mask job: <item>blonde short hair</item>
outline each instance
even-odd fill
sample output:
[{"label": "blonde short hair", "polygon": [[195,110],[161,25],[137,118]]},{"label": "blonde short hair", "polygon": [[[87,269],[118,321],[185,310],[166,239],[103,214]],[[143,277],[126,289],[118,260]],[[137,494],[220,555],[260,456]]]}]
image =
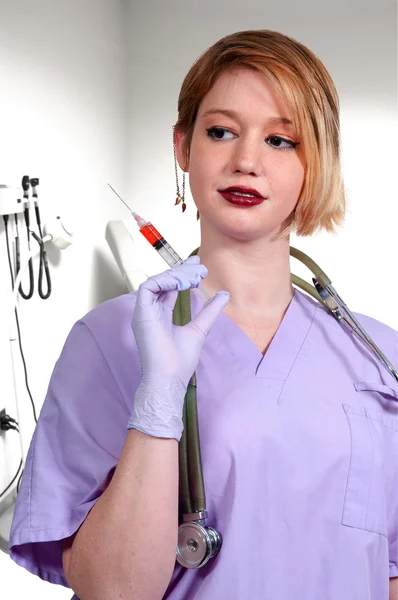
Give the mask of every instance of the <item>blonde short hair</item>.
[{"label": "blonde short hair", "polygon": [[292,38],[277,32],[266,30],[251,30],[231,34],[221,39],[203,53],[192,66],[184,79],[178,99],[178,118],[175,128],[186,134],[185,156],[188,165],[190,147],[196,118],[200,104],[210,90],[221,73],[230,68],[242,67],[253,69],[263,74],[276,84],[292,113],[291,117],[298,136],[304,147],[306,163],[306,172],[303,187],[292,218],[281,234],[286,235],[293,231],[298,235],[307,236],[323,229],[331,233],[343,222],[346,202],[340,162],[340,134],[339,101],[336,89],[330,75],[320,60],[306,47]]}]

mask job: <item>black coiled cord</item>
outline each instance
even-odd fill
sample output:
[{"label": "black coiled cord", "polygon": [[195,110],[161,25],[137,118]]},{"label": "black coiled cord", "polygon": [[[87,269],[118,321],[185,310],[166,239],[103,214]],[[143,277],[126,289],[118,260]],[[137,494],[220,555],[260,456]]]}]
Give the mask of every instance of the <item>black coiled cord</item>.
[{"label": "black coiled cord", "polygon": [[[49,298],[51,294],[52,288],[47,256],[44,244],[41,240],[43,239],[39,207],[36,204],[35,208],[36,220],[39,232],[40,238],[39,270],[38,285],[38,291],[40,298],[44,300]],[[43,290],[43,275],[45,272],[47,290],[45,293]]]},{"label": "black coiled cord", "polygon": [[[23,299],[28,300],[32,298],[34,291],[34,281],[33,264],[33,260],[31,257],[28,264],[29,274],[29,291],[26,295],[22,288],[22,281],[19,287],[19,293]],[[27,233],[28,249],[30,252],[30,224],[29,209],[25,207],[24,212],[24,216]],[[20,267],[19,260],[17,260],[16,271],[16,275],[17,277]]]}]

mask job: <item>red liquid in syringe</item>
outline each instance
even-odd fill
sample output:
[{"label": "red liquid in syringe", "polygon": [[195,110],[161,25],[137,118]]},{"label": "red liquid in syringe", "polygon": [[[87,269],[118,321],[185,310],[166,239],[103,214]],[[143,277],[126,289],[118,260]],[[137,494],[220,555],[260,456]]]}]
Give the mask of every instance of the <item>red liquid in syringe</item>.
[{"label": "red liquid in syringe", "polygon": [[144,220],[136,213],[132,211],[132,213],[139,227],[139,231],[152,246],[162,257],[171,268],[178,264],[182,264],[183,262],[182,258],[178,255],[170,245],[151,223]]}]

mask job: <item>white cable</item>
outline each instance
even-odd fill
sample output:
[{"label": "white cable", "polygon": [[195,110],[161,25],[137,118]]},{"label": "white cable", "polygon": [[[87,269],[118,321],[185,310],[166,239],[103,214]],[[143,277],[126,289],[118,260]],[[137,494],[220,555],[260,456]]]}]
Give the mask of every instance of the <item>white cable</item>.
[{"label": "white cable", "polygon": [[[19,434],[21,449],[22,463],[22,468],[24,468],[26,455],[23,440],[21,422],[21,414],[19,409],[18,396],[19,398],[18,389],[17,367],[18,363],[18,351],[17,344],[18,334],[15,319],[15,309],[17,308],[18,300],[18,294],[19,286],[29,264],[29,260],[35,258],[40,252],[40,248],[29,252],[15,280],[11,298],[11,303],[9,317],[9,321],[10,325],[9,330],[9,334],[11,361],[15,398],[15,404],[19,429]],[[51,240],[52,236],[49,235],[43,238],[43,243]],[[11,492],[13,488],[9,490]]]}]

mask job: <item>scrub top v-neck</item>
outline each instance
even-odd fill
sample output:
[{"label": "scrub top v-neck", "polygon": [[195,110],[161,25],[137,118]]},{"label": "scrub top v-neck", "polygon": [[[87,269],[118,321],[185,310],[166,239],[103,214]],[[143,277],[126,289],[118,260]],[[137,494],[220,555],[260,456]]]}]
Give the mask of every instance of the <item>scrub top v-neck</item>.
[{"label": "scrub top v-neck", "polygon": [[[212,343],[215,338],[226,347],[226,351],[240,364],[241,368],[253,373],[256,377],[285,380],[298,354],[312,323],[315,314],[316,306],[308,303],[300,293],[295,290],[293,296],[266,352],[262,354],[255,344],[239,326],[223,312],[220,316],[218,322],[208,336],[208,343]],[[201,307],[201,300],[191,293],[192,311],[195,315]]]}]

